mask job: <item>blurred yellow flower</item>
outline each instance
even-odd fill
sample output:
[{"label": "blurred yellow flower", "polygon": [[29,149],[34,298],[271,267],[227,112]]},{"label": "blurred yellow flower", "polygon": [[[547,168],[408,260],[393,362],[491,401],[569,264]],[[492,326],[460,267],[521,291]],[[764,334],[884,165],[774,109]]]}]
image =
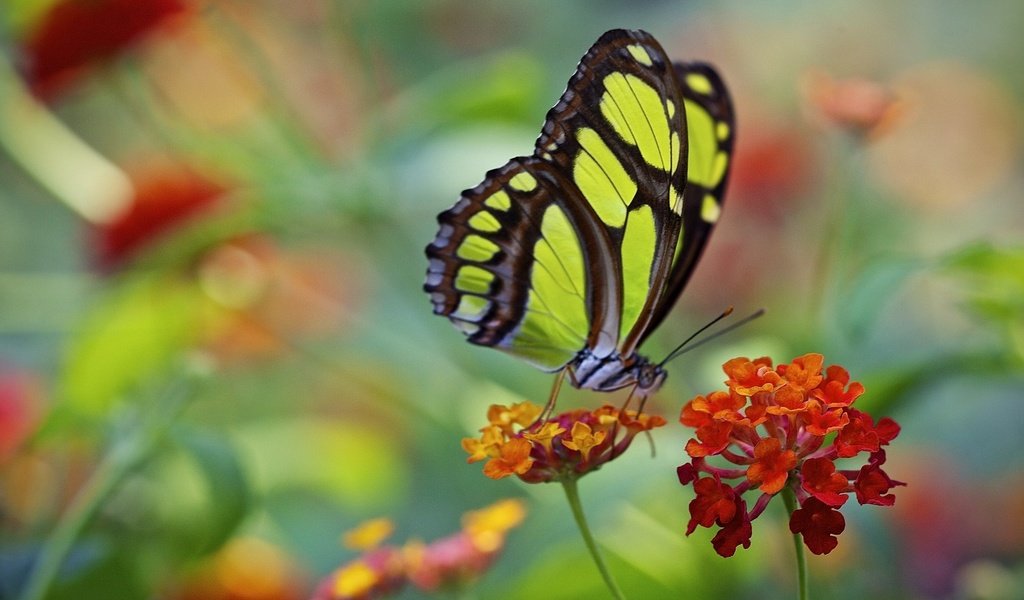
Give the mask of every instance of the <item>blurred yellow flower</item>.
[{"label": "blurred yellow flower", "polygon": [[355,528],[343,534],[343,544],[350,549],[364,551],[372,549],[378,546],[394,532],[394,523],[388,518],[381,517],[366,521]]}]

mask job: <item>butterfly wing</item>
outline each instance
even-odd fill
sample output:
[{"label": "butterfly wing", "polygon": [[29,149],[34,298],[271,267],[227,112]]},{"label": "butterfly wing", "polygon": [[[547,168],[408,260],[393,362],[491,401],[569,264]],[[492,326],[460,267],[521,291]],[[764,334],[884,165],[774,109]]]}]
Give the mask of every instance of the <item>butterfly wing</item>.
[{"label": "butterfly wing", "polygon": [[604,34],[583,58],[561,99],[548,114],[544,129],[535,146],[536,155],[557,165],[576,188],[608,239],[607,247],[590,249],[609,253],[610,271],[594,270],[591,286],[606,297],[594,317],[601,327],[589,348],[597,357],[617,352],[626,357],[632,354],[650,323],[654,308],[662,301],[682,221],[682,202],[687,170],[687,142],[684,100],[674,67],[657,40],[643,31],[612,30]]},{"label": "butterfly wing", "polygon": [[[721,122],[731,127],[731,106],[717,76],[702,65],[673,65],[654,38],[641,31],[612,30],[603,35],[584,56],[558,103],[549,112],[533,156],[517,158],[489,173],[480,185],[464,192],[457,203],[439,216],[440,231],[426,251],[430,261],[425,289],[431,296],[435,312],[449,317],[472,343],[503,349],[551,372],[564,367],[586,349],[591,357],[631,356],[639,342],[662,320],[690,274],[711,228],[710,209],[691,206],[699,193],[721,200],[732,134],[710,140],[703,120],[697,138],[688,134],[687,120],[698,108],[716,124],[712,136],[719,136]],[[688,143],[699,142],[703,157],[709,145],[725,150],[725,171],[719,176],[703,163],[691,177],[687,176]],[[711,89],[700,96],[701,83],[690,75],[703,73]]]},{"label": "butterfly wing", "polygon": [[533,157],[522,157],[488,173],[486,179],[474,189],[464,191],[456,205],[439,215],[440,231],[427,250],[429,261],[426,289],[434,304],[435,313],[445,315],[476,344],[495,347],[519,356],[547,371],[559,370],[587,345],[591,337],[593,306],[600,301],[589,285],[587,271],[611,269],[602,263],[606,253],[585,253],[606,243],[599,228],[592,224],[573,185],[551,164]]},{"label": "butterfly wing", "polygon": [[687,63],[677,62],[674,66],[684,99],[686,110],[689,156],[680,236],[665,290],[641,339],[645,338],[663,321],[682,292],[702,253],[711,232],[720,214],[731,166],[735,132],[735,122],[732,102],[727,89],[719,74],[709,64],[697,62]]}]

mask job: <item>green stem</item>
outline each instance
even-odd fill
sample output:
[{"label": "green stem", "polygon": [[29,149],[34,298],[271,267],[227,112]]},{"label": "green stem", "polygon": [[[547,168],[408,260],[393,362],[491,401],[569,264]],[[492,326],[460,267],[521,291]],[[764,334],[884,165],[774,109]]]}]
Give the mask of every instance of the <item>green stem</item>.
[{"label": "green stem", "polygon": [[102,503],[127,473],[134,460],[133,448],[120,443],[114,446],[75,497],[72,503],[61,518],[43,546],[30,577],[21,595],[19,600],[39,600],[44,597],[52,584],[65,558],[84,526]]},{"label": "green stem", "polygon": [[[796,557],[799,590],[798,595],[799,600],[809,600],[808,576],[806,558],[804,547],[800,534],[793,534],[793,540]],[[787,486],[782,490],[782,496],[788,515],[792,515],[797,508],[797,502],[795,494],[791,488]]]},{"label": "green stem", "polygon": [[567,478],[561,482],[569,504],[576,522],[587,547],[604,581],[614,598],[618,600],[625,600],[624,595],[613,578],[604,561],[590,530],[580,502],[576,480]]},{"label": "green stem", "polygon": [[824,191],[824,222],[821,228],[822,235],[819,243],[818,254],[815,261],[810,299],[810,314],[822,323],[827,323],[830,316],[825,311],[830,302],[835,300],[834,283],[842,278],[836,271],[840,269],[837,260],[842,254],[844,237],[847,229],[849,184],[851,177],[851,153],[847,149],[848,140],[838,139],[834,153],[840,157],[830,172]]},{"label": "green stem", "polygon": [[76,495],[42,546],[19,600],[41,600],[47,595],[76,539],[102,504],[117,487],[122,480],[150,454],[163,438],[183,406],[183,401],[188,395],[189,386],[174,385],[149,414],[141,416],[124,435],[116,435],[113,444],[90,477]]}]

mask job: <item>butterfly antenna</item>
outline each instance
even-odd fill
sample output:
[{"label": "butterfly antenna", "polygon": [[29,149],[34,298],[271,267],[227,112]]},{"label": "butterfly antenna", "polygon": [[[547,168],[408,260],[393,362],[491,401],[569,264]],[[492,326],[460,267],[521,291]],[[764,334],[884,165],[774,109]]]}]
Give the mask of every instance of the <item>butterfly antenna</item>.
[{"label": "butterfly antenna", "polygon": [[704,331],[732,313],[734,308],[730,307],[720,315],[698,330],[673,350],[664,360],[659,363],[659,367],[663,366],[671,360],[706,343],[730,332],[764,315],[765,309],[761,308],[737,322],[715,333],[710,336],[690,345],[690,342]]},{"label": "butterfly antenna", "polygon": [[709,328],[728,316],[733,312],[733,307],[730,306],[718,316],[703,326],[687,338],[672,351],[657,365],[662,368],[667,362],[673,358],[694,339]]}]

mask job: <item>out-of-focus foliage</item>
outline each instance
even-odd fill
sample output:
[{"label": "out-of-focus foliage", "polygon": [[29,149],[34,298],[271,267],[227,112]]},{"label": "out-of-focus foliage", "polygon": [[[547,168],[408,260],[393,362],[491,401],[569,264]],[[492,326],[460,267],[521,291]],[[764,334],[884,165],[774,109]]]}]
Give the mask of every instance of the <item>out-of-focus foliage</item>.
[{"label": "out-of-focus foliage", "polygon": [[[816,597],[1004,598],[1024,595],[1024,442],[1024,303],[1022,133],[1024,4],[1007,0],[980,3],[882,2],[582,2],[253,0],[8,0],[0,14],[0,598],[14,598],[61,538],[68,541],[47,598],[285,599],[311,597],[319,581],[357,556],[339,542],[343,532],[370,518],[388,516],[399,539],[437,540],[458,530],[460,514],[508,496],[526,500],[529,517],[504,540],[504,551],[469,591],[479,598],[576,598],[606,594],[557,487],[488,480],[466,462],[459,440],[477,435],[488,405],[546,401],[551,377],[496,351],[471,346],[431,309],[421,287],[437,214],[509,157],[527,154],[580,56],[607,28],[644,28],[674,57],[714,62],[736,97],[737,157],[721,221],[677,309],[643,349],[655,359],[730,304],[741,314],[766,306],[767,316],[670,364],[668,384],[645,407],[670,421],[631,451],[579,482],[582,500],[611,569],[630,598],[762,598],[794,594],[791,542],[781,509],[759,517],[750,548],[727,560],[716,556],[704,529],[684,538],[692,493],[675,479],[689,432],[676,421],[684,402],[720,386],[727,357],[821,353],[842,364],[868,389],[857,404],[904,427],[888,452],[887,473],[906,483],[890,511],[851,510],[839,549],[809,562]],[[625,395],[600,396],[563,388],[559,409],[625,402]]]}]

